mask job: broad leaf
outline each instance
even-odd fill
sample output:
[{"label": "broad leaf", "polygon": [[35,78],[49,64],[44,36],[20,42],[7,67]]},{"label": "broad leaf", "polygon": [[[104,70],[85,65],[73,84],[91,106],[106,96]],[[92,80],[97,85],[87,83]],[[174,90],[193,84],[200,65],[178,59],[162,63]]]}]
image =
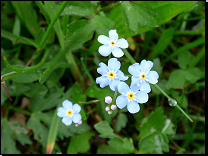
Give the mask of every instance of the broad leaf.
[{"label": "broad leaf", "polygon": [[132,31],[137,32],[138,30],[138,23],[143,27],[147,28],[150,27],[155,27],[157,26],[157,22],[156,17],[155,19],[156,14],[149,5],[145,4],[138,4],[134,2],[123,1],[121,5],[121,11],[122,17],[125,23]]},{"label": "broad leaf", "polygon": [[110,126],[106,121],[103,121],[99,123],[95,125],[94,124],[94,128],[100,133],[100,137],[105,138],[117,138],[118,136],[113,133],[113,130]]},{"label": "broad leaf", "polygon": [[128,120],[127,116],[123,113],[120,113],[117,118],[117,120],[114,128],[115,132],[119,132],[122,128],[126,127],[127,122]]},{"label": "broad leaf", "polygon": [[90,145],[89,140],[91,137],[95,135],[95,133],[93,132],[87,131],[89,132],[86,132],[82,134],[76,136],[70,139],[70,142],[67,150],[67,154],[73,154],[82,153],[88,151],[90,149]]}]

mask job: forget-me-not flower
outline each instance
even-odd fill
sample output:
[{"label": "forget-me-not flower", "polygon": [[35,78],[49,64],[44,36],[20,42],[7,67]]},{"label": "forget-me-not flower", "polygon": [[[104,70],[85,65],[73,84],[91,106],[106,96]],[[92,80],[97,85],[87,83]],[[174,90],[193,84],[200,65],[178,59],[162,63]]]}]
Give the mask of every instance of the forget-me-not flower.
[{"label": "forget-me-not flower", "polygon": [[122,50],[119,48],[128,48],[128,44],[127,40],[123,39],[125,38],[118,39],[118,35],[116,31],[117,30],[110,30],[109,33],[109,37],[108,37],[104,35],[100,35],[98,38],[98,42],[99,42],[105,45],[103,45],[99,47],[98,52],[103,56],[108,56],[112,51],[112,53],[114,57],[118,57],[118,58],[123,56],[124,54]]},{"label": "forget-me-not flower", "polygon": [[157,72],[155,71],[150,71],[150,70],[153,66],[153,62],[151,61],[142,60],[140,64],[138,63],[134,63],[133,65],[129,66],[128,71],[132,76],[131,78],[132,84],[137,86],[140,87],[140,90],[149,93],[151,90],[149,83],[154,84],[156,84],[158,81],[159,76]]},{"label": "forget-me-not flower", "polygon": [[127,110],[131,113],[133,114],[139,112],[140,108],[139,104],[137,103],[143,104],[141,103],[146,103],[148,100],[148,95],[147,93],[143,91],[139,91],[139,88],[135,85],[131,85],[129,89],[129,86],[124,82],[120,82],[118,86],[118,92],[122,94],[123,95],[119,95],[116,100],[116,105],[121,109],[125,107],[127,104]]},{"label": "forget-me-not flower", "polygon": [[67,100],[64,100],[62,104],[63,106],[64,107],[59,107],[58,110],[57,114],[59,117],[63,117],[62,122],[67,126],[72,124],[72,120],[74,123],[78,123],[81,119],[81,115],[78,113],[81,111],[81,107],[77,104],[75,104],[73,105],[71,101]]},{"label": "forget-me-not flower", "polygon": [[96,83],[101,85],[99,86],[102,88],[103,88],[108,85],[109,85],[110,89],[114,91],[117,89],[118,85],[122,79],[122,81],[124,81],[128,79],[128,76],[123,75],[125,74],[120,70],[121,63],[116,59],[118,58],[112,58],[108,60],[108,66],[102,62],[98,65],[101,66],[97,68],[97,72],[103,76],[96,78]]}]

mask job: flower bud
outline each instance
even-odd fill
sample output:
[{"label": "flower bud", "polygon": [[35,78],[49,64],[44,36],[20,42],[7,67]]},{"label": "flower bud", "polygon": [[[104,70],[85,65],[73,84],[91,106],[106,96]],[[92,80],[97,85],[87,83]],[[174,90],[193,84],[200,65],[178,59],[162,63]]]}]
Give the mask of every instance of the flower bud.
[{"label": "flower bud", "polygon": [[78,125],[81,125],[82,124],[82,120],[81,119],[78,123]]},{"label": "flower bud", "polygon": [[108,111],[108,114],[112,114],[112,111]]},{"label": "flower bud", "polygon": [[111,109],[108,107],[106,107],[105,110],[108,111]]},{"label": "flower bud", "polygon": [[112,98],[110,96],[106,96],[105,99],[105,103],[110,104],[112,102]]},{"label": "flower bud", "polygon": [[118,107],[115,105],[111,105],[111,109],[114,110]]}]

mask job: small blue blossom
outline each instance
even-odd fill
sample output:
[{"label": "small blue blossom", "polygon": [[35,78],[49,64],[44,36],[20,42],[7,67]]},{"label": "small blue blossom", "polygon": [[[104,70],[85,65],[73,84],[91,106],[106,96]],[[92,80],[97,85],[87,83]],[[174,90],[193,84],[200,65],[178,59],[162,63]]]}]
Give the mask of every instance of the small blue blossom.
[{"label": "small blue blossom", "polygon": [[96,78],[96,83],[101,85],[99,86],[102,88],[103,88],[108,85],[109,85],[111,90],[115,91],[117,89],[118,85],[122,79],[122,81],[124,81],[128,79],[128,76],[124,76],[124,73],[120,70],[121,63],[116,59],[118,58],[112,58],[108,60],[108,66],[102,62],[98,65],[101,66],[97,68],[97,72],[103,76]]},{"label": "small blue blossom", "polygon": [[139,91],[139,88],[135,85],[131,85],[129,89],[129,86],[124,82],[120,82],[118,86],[118,92],[122,94],[123,95],[119,95],[116,99],[116,103],[117,107],[121,109],[125,107],[127,104],[127,110],[131,113],[133,114],[139,112],[140,108],[139,104],[137,103],[146,103],[148,100],[148,95],[147,93],[143,91]]},{"label": "small blue blossom", "polygon": [[157,72],[155,71],[150,71],[150,70],[153,66],[153,62],[150,61],[142,60],[140,64],[138,63],[134,63],[133,65],[129,66],[128,71],[132,76],[131,78],[132,84],[137,86],[140,87],[140,91],[144,91],[148,93],[152,90],[151,89],[149,83],[154,84],[156,84],[158,81],[159,76]]},{"label": "small blue blossom", "polygon": [[74,123],[78,123],[81,119],[81,115],[78,113],[81,111],[81,107],[77,104],[75,104],[73,105],[71,101],[67,100],[64,100],[62,104],[63,106],[64,107],[59,107],[58,110],[57,114],[59,117],[63,117],[62,122],[67,126],[72,124],[72,120]]},{"label": "small blue blossom", "polygon": [[122,50],[119,48],[128,48],[128,44],[127,40],[123,39],[125,38],[118,39],[118,35],[116,31],[117,30],[110,30],[109,33],[109,37],[108,37],[104,35],[100,35],[98,38],[98,42],[99,42],[105,45],[103,45],[99,47],[98,52],[103,56],[108,56],[112,51],[113,56],[118,58],[123,56],[124,54]]}]

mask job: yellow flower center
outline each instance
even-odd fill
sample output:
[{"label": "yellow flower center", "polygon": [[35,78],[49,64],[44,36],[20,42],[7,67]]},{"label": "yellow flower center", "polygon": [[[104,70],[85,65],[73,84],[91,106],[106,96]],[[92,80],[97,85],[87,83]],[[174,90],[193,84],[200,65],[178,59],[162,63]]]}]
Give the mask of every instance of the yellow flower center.
[{"label": "yellow flower center", "polygon": [[109,78],[113,79],[115,77],[115,73],[113,72],[109,72],[108,75]]},{"label": "yellow flower center", "polygon": [[71,116],[73,114],[72,110],[68,110],[67,113],[67,115]]},{"label": "yellow flower center", "polygon": [[146,79],[146,74],[144,73],[143,72],[140,76],[141,79],[144,80]]},{"label": "yellow flower center", "polygon": [[114,47],[116,44],[116,42],[114,41],[110,41],[110,45]]},{"label": "yellow flower center", "polygon": [[128,97],[130,100],[134,99],[134,95],[135,96],[133,92],[129,92],[131,93],[128,93]]}]

